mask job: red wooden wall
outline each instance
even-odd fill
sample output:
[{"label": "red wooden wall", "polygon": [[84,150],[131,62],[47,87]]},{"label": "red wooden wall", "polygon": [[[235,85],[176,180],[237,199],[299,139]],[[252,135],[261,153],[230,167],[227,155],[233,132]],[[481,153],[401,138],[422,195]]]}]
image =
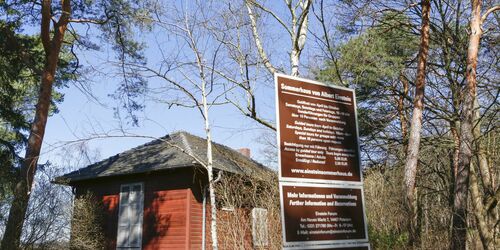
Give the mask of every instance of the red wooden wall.
[{"label": "red wooden wall", "polygon": [[201,249],[202,237],[202,200],[200,183],[203,178],[191,168],[185,168],[174,170],[116,178],[102,178],[98,180],[86,181],[74,184],[76,188],[76,196],[78,197],[89,191],[102,201],[105,207],[103,228],[107,243],[107,249],[116,249],[116,243],[120,185],[124,184],[140,182],[144,183],[144,208],[142,244],[144,249]]}]

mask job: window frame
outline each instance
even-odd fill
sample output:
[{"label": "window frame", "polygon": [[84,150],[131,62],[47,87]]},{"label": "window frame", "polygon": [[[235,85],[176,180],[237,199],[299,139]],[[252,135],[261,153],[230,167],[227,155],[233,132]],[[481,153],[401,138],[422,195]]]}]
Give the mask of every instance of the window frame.
[{"label": "window frame", "polygon": [[[132,183],[120,184],[119,203],[119,207],[117,224],[116,249],[142,249],[143,220],[144,212],[144,182],[136,182]],[[130,237],[133,230],[129,218],[125,218],[128,222],[128,231],[125,231],[127,235],[123,236],[126,237],[125,244],[119,245],[120,231],[120,227],[123,217],[121,221],[122,210],[126,207],[131,207],[130,202],[130,195],[132,191],[134,186],[139,186],[140,190],[138,194],[137,206],[138,212],[138,221],[136,225],[138,224],[139,228],[138,245],[131,245]],[[128,193],[127,201],[126,205],[122,203],[125,193]],[[129,188],[128,192],[124,192],[123,190],[126,186]]]}]

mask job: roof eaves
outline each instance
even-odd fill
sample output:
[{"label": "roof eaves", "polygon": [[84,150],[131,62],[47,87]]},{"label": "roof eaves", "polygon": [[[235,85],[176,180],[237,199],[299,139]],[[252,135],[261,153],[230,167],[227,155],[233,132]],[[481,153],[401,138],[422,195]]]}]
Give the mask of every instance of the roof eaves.
[{"label": "roof eaves", "polygon": [[173,166],[168,168],[156,169],[150,169],[139,171],[134,172],[122,173],[112,175],[94,176],[89,176],[77,178],[68,178],[63,176],[57,177],[53,180],[52,179],[51,183],[70,186],[75,183],[78,182],[98,179],[112,177],[125,176],[137,174],[142,174],[150,172],[162,171],[181,168],[191,167],[195,167],[200,164],[194,163],[192,164],[184,164]]}]

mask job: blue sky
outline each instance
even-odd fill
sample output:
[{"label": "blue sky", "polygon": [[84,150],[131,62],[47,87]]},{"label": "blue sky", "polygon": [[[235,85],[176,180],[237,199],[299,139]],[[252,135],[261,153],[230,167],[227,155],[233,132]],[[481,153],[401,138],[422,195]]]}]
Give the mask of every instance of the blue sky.
[{"label": "blue sky", "polygon": [[[140,119],[138,127],[129,126],[126,119],[119,119],[114,116],[113,108],[120,106],[116,100],[110,97],[120,83],[120,79],[114,75],[116,69],[107,61],[114,58],[113,52],[102,42],[101,51],[78,51],[79,58],[87,70],[93,68],[86,76],[90,85],[92,94],[99,98],[99,103],[89,98],[73,84],[61,90],[65,96],[64,101],[59,106],[60,112],[49,118],[44,141],[40,158],[40,164],[49,161],[57,161],[55,155],[60,154],[60,149],[67,147],[66,142],[86,139],[102,133],[119,134],[115,131],[123,127],[130,133],[143,136],[160,137],[175,131],[183,130],[204,138],[203,121],[198,111],[190,108],[174,107],[168,109],[167,105],[147,100],[144,110],[137,113]],[[253,158],[260,161],[264,160],[262,152],[263,144],[258,142],[258,138],[269,129],[244,116],[234,107],[230,105],[212,107],[210,114],[214,141],[221,143],[236,149],[245,147],[251,149]],[[264,44],[272,62],[275,66],[289,69],[289,57],[290,39],[282,28],[268,16],[262,20],[262,28],[260,32],[264,39]],[[166,54],[181,52],[182,56],[189,56],[190,51],[181,51],[186,50],[185,46],[179,46],[179,40],[162,30],[153,29],[153,32],[141,32],[137,38],[146,44],[145,55],[148,61],[148,65],[154,68],[158,66],[161,59],[158,47],[159,43]],[[148,138],[135,138],[126,137],[116,138],[93,139],[86,141],[88,149],[99,151],[100,159],[106,158],[152,140]],[[273,121],[275,117],[274,104],[274,89],[272,78],[264,68],[254,74],[269,75],[261,78],[263,82],[255,82],[259,112],[267,119]],[[303,76],[308,74],[307,64],[314,55],[320,53],[314,47],[314,42],[310,35],[300,61],[303,66],[300,70]],[[271,7],[286,19],[287,15],[285,7],[272,2]],[[162,83],[157,79],[150,78],[148,85],[154,86]],[[214,47],[209,45],[204,47],[209,56]],[[312,15],[310,22],[315,23]],[[174,71],[173,77],[179,77]],[[190,7],[182,6],[190,11]],[[94,36],[98,32],[93,30]],[[318,63],[315,59],[312,63]]]}]

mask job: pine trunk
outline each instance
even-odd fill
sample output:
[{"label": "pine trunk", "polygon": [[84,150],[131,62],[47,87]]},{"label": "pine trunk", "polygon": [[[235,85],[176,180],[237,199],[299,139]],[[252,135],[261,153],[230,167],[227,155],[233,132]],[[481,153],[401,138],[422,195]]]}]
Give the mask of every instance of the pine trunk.
[{"label": "pine trunk", "polygon": [[10,250],[20,248],[22,230],[29,201],[34,177],[36,173],[38,164],[38,158],[40,153],[43,140],[52,97],[52,89],[60,53],[64,36],[71,11],[70,1],[63,0],[61,3],[64,11],[59,20],[55,25],[53,38],[50,40],[50,22],[52,22],[51,5],[51,1],[47,0],[42,2],[41,35],[45,53],[45,61],[36,108],[34,119],[32,123],[24,160],[21,166],[19,177],[15,187],[12,203],[10,209],[7,223],[1,245],[1,250]]},{"label": "pine trunk", "polygon": [[417,170],[422,124],[422,117],[424,105],[424,96],[427,59],[429,47],[429,32],[430,24],[429,20],[430,12],[430,0],[424,0],[422,3],[422,16],[421,39],[420,48],[418,58],[418,63],[415,94],[414,103],[414,107],[412,116],[405,170],[404,182],[406,193],[406,201],[410,216],[409,230],[410,236],[410,244],[416,245],[418,240],[417,215],[415,192],[415,182]]},{"label": "pine trunk", "polygon": [[473,133],[474,125],[474,102],[476,95],[476,73],[479,44],[482,33],[481,28],[481,10],[482,0],[472,0],[472,14],[470,23],[471,33],[469,39],[466,74],[467,85],[465,90],[463,107],[461,115],[460,138],[460,143],[457,174],[455,179],[454,190],[452,225],[451,249],[466,249],[467,230],[466,218],[467,220],[467,205],[471,160],[473,153],[473,147],[474,137]]}]

